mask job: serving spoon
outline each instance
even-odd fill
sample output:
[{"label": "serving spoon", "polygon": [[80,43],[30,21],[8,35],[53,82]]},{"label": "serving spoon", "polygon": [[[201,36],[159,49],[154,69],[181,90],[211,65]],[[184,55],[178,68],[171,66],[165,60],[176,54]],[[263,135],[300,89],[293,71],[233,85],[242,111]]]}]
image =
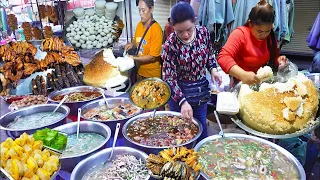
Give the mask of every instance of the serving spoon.
[{"label": "serving spoon", "polygon": [[105,161],[104,165],[111,160],[113,155],[114,149],[117,139],[120,127],[120,123],[117,123],[116,128],[116,130],[114,136],[113,143],[110,155],[106,162]]},{"label": "serving spoon", "polygon": [[43,118],[52,116],[59,108],[64,102],[68,97],[68,95],[65,95],[63,99],[62,99],[58,105],[51,114],[42,116],[42,117],[38,119],[40,120],[44,119]]},{"label": "serving spoon", "polygon": [[104,93],[105,92],[101,92],[102,95],[107,106],[107,108],[111,108],[110,107],[108,103],[107,99]]},{"label": "serving spoon", "polygon": [[80,123],[81,112],[81,108],[78,108],[78,112],[77,123],[77,140],[79,137]]},{"label": "serving spoon", "polygon": [[214,114],[216,119],[218,123],[220,130],[219,135],[223,136],[222,137],[222,138],[226,137],[224,136],[224,132],[222,128],[218,114],[216,110],[215,109]]}]

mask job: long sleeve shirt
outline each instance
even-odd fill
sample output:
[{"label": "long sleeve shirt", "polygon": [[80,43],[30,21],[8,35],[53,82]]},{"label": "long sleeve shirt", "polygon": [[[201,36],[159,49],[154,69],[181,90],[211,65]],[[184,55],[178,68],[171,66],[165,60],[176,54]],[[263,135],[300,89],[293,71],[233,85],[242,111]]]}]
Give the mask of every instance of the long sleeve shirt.
[{"label": "long sleeve shirt", "polygon": [[178,81],[184,81],[193,82],[198,81],[205,77],[206,77],[206,69],[210,70],[216,67],[216,63],[214,59],[213,47],[211,42],[209,33],[205,27],[196,26],[195,31],[196,35],[193,41],[187,44],[183,43],[178,37],[176,33],[172,33],[168,38],[163,46],[162,56],[163,62],[163,79],[170,85],[172,92],[172,98],[180,104],[185,98],[183,93],[181,89],[178,84]]},{"label": "long sleeve shirt", "polygon": [[[229,70],[235,65],[237,65],[246,71],[252,71],[256,73],[258,69],[267,63],[270,59],[270,54],[267,43],[267,38],[270,38],[270,35],[265,39],[261,41],[257,40],[252,34],[250,28],[245,26],[240,26],[233,31],[229,37],[225,45],[220,52],[218,58],[218,62],[220,66],[225,73],[229,73]],[[279,55],[278,50],[276,53],[276,60]]]}]

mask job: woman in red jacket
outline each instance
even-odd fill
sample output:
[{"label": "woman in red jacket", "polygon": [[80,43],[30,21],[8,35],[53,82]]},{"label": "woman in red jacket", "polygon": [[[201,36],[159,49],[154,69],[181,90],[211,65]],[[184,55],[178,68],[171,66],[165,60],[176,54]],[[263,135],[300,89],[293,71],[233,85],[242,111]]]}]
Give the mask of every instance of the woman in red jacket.
[{"label": "woman in red jacket", "polygon": [[279,56],[277,45],[273,29],[273,24],[275,17],[273,9],[271,5],[262,0],[251,10],[247,23],[243,26],[236,28],[230,35],[225,45],[220,52],[218,58],[218,62],[223,71],[232,76],[231,81],[231,86],[235,85],[239,80],[247,84],[257,84],[259,81],[255,74],[260,67],[268,65],[276,72],[280,66],[284,66],[287,62],[285,56]]}]

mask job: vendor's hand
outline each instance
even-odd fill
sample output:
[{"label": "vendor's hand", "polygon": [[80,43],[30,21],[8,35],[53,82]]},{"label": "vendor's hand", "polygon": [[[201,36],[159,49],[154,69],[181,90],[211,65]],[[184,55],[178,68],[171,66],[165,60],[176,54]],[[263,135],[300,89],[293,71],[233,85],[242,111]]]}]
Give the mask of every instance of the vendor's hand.
[{"label": "vendor's hand", "polygon": [[251,72],[246,71],[241,75],[240,80],[244,83],[250,85],[256,84],[260,82],[260,81],[254,72],[250,71]]},{"label": "vendor's hand", "polygon": [[181,105],[181,113],[182,117],[188,119],[192,119],[193,117],[193,110],[190,104],[186,101]]},{"label": "vendor's hand", "polygon": [[285,67],[286,65],[287,67],[288,62],[286,56],[279,56],[277,60],[279,65],[278,68],[279,69],[281,69]]},{"label": "vendor's hand", "polygon": [[128,51],[128,50],[133,48],[133,43],[128,43],[130,44],[126,44],[124,49],[126,50],[124,51]]},{"label": "vendor's hand", "polygon": [[134,61],[134,56],[133,55],[129,55],[128,53],[127,57],[133,59]]},{"label": "vendor's hand", "polygon": [[212,71],[211,74],[212,81],[214,84],[218,84],[220,86],[222,83],[222,76],[217,72],[216,71]]}]

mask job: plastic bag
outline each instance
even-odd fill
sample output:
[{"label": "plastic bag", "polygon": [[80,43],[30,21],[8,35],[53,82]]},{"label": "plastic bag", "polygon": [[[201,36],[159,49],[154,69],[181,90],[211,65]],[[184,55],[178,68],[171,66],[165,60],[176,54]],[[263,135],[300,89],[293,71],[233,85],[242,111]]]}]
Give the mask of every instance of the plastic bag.
[{"label": "plastic bag", "polygon": [[277,76],[277,81],[280,82],[286,82],[289,78],[297,76],[298,72],[298,68],[296,64],[293,63],[287,59],[287,63],[288,62],[286,66],[285,66],[280,69],[278,69]]},{"label": "plastic bag", "polygon": [[305,163],[306,157],[306,149],[307,143],[301,140],[300,138],[296,137],[297,138],[293,138],[283,139],[279,140],[279,144],[278,145],[282,147],[288,151],[297,158],[302,165],[306,164]]}]

